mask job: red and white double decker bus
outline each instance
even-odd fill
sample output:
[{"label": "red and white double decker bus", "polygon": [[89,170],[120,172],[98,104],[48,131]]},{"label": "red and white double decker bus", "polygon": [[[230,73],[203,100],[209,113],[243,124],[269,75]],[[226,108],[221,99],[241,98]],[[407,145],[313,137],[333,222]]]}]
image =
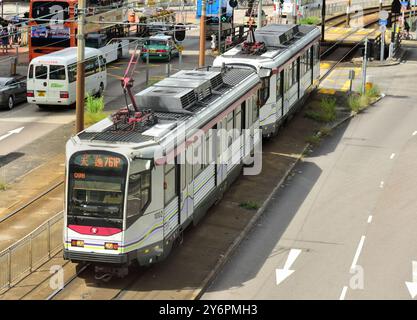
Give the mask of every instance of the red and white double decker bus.
[{"label": "red and white double decker bus", "polygon": [[[29,59],[70,47],[76,46],[77,24],[77,12],[78,0],[30,0],[29,19],[30,34],[29,47]],[[116,28],[120,31],[118,36],[123,36],[123,25],[118,25],[118,23],[126,21],[128,12],[127,4],[129,0],[87,0],[87,24],[86,29],[87,33],[99,32],[105,29]],[[105,21],[105,24],[99,24],[98,21]]]}]

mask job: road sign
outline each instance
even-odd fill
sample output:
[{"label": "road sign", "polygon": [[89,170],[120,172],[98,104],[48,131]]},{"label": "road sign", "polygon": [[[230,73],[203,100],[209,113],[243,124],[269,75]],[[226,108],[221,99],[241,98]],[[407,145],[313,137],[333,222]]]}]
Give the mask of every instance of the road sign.
[{"label": "road sign", "polygon": [[401,5],[407,7],[408,5],[408,1],[400,1]]},{"label": "road sign", "polygon": [[386,20],[380,19],[379,21],[379,25],[382,26],[386,26],[388,24],[388,20]]},{"label": "road sign", "polygon": [[386,25],[380,25],[380,28],[379,29],[381,33],[384,33],[385,32],[387,28]]},{"label": "road sign", "polygon": [[389,16],[389,12],[385,10],[383,10],[379,12],[379,18],[382,20],[387,20]]}]

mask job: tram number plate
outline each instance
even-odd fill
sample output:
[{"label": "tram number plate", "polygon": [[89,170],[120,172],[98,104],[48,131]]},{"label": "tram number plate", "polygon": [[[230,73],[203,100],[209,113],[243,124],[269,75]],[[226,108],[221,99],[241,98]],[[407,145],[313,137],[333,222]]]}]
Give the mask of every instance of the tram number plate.
[{"label": "tram number plate", "polygon": [[38,96],[43,97],[44,97],[46,92],[44,91],[38,91]]}]

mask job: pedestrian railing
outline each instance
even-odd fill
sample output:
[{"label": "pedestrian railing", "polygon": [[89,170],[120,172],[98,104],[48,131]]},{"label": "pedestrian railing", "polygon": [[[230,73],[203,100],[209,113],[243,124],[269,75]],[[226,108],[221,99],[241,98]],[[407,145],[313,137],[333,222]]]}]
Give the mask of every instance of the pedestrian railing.
[{"label": "pedestrian railing", "polygon": [[62,249],[63,241],[63,212],[60,212],[37,228],[32,232],[6,249],[0,252],[0,293],[4,292],[16,284],[26,276],[43,264]]}]

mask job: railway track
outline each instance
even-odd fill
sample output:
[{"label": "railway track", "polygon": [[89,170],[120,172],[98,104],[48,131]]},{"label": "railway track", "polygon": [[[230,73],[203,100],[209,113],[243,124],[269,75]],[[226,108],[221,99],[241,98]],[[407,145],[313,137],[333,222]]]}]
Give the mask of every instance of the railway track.
[{"label": "railway track", "polygon": [[34,197],[25,203],[4,216],[0,218],[0,224],[13,217],[17,215],[26,209],[30,209],[30,207],[36,204],[45,198],[55,190],[60,187],[63,187],[64,183],[64,179],[54,184],[50,187],[40,194]]}]

